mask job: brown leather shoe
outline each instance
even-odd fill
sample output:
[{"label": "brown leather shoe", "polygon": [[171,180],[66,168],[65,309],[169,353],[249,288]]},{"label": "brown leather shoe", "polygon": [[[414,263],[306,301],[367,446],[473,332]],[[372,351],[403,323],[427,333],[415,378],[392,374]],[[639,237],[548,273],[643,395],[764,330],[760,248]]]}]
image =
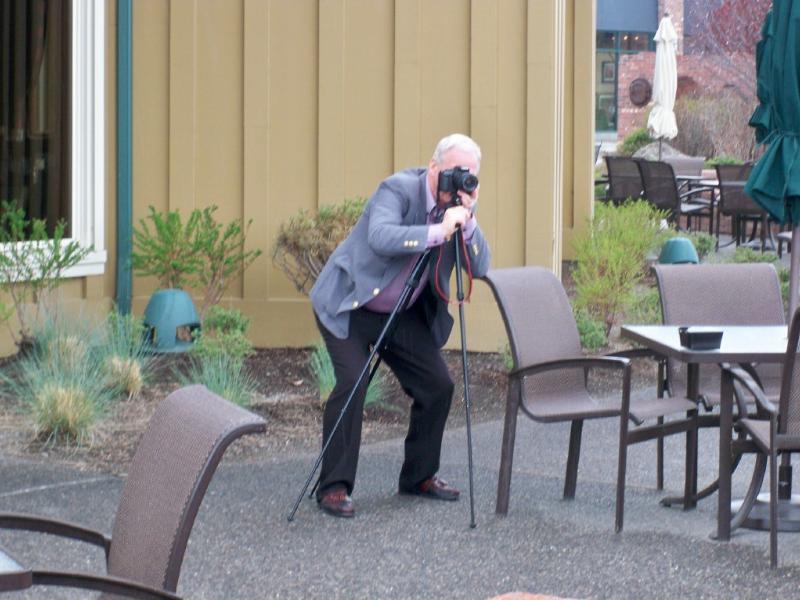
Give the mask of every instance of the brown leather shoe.
[{"label": "brown leather shoe", "polygon": [[447,484],[448,483],[435,475],[409,488],[400,487],[399,493],[407,495],[417,495],[429,498],[448,501],[455,501],[459,499],[460,494],[459,490]]},{"label": "brown leather shoe", "polygon": [[355,514],[353,503],[351,498],[344,487],[336,487],[325,491],[318,500],[319,508],[330,515],[342,518],[353,518]]}]

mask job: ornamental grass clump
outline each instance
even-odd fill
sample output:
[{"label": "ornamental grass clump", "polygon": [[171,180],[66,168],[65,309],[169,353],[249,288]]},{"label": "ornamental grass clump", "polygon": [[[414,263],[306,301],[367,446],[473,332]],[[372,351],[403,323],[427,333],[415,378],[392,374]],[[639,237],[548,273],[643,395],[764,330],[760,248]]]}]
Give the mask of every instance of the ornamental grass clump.
[{"label": "ornamental grass clump", "polygon": [[152,355],[148,353],[145,338],[145,327],[142,319],[131,314],[125,316],[113,310],[108,316],[104,324],[103,336],[97,351],[102,358],[102,372],[107,386],[118,390],[130,399],[137,397],[146,383],[152,361]]},{"label": "ornamental grass clump", "polygon": [[[320,406],[324,406],[336,383],[335,373],[330,356],[324,343],[321,341],[314,345],[309,360],[309,368],[317,386]],[[378,404],[382,404],[384,392],[383,373],[379,369],[368,387],[364,403],[364,408]]]},{"label": "ornamental grass clump", "polygon": [[107,386],[104,378],[97,375],[102,373],[102,362],[96,346],[97,330],[84,320],[78,319],[67,322],[51,321],[46,323],[35,333],[36,344],[18,361],[12,374],[5,379],[13,394],[19,399],[22,410],[31,417],[38,438],[49,444],[62,443],[68,445],[75,443],[82,445],[90,434],[93,426],[105,411],[115,396],[115,391]]},{"label": "ornamental grass clump", "polygon": [[245,407],[249,406],[258,384],[239,359],[226,354],[222,354],[202,355],[194,358],[187,374],[179,377],[183,385],[202,384],[213,392],[235,404]]},{"label": "ornamental grass clump", "polygon": [[576,259],[576,266],[573,272],[575,287],[575,310],[586,312],[589,316],[602,322],[607,337],[618,318],[635,302],[637,286],[647,274],[648,256],[658,246],[665,235],[661,225],[666,216],[665,211],[659,211],[645,201],[631,201],[618,206],[610,204],[596,204],[595,214],[586,233],[577,237],[574,244]]}]

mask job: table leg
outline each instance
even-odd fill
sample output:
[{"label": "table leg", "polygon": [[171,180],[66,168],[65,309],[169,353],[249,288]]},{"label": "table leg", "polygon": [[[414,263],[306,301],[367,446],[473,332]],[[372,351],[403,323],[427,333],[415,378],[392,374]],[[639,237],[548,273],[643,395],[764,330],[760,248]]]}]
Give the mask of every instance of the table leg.
[{"label": "table leg", "polygon": [[[697,437],[697,431],[687,431],[686,446],[685,493],[684,506],[684,510],[697,507],[697,458],[698,454]],[[689,363],[687,366],[687,398],[694,402],[698,402],[699,392],[699,365],[695,363]]]},{"label": "table leg", "polygon": [[731,375],[727,371],[721,370],[720,406],[719,449],[719,468],[718,512],[717,533],[716,540],[721,541],[728,541],[730,537],[731,515],[731,450],[733,419],[732,411],[733,397],[733,384]]}]

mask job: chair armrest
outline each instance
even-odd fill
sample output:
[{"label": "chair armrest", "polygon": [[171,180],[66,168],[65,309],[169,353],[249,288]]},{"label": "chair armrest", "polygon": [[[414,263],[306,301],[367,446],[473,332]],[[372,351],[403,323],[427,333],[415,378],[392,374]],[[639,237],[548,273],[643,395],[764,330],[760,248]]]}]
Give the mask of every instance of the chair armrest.
[{"label": "chair armrest", "polygon": [[179,596],[169,592],[152,588],[143,584],[116,577],[81,573],[50,571],[33,571],[33,585],[43,585],[74,588],[90,590],[144,600],[182,600]]},{"label": "chair armrest", "polygon": [[648,348],[632,348],[634,349],[622,350],[611,353],[604,354],[603,357],[618,357],[630,359],[641,358],[649,358],[658,362],[666,360],[664,356]]},{"label": "chair armrest", "polygon": [[[685,192],[679,194],[680,199],[681,201],[692,196],[709,191],[713,192],[716,188],[706,186],[693,188]],[[706,204],[708,201],[707,199],[703,199]]]},{"label": "chair armrest", "polygon": [[103,548],[107,558],[111,542],[111,539],[98,531],[65,521],[47,518],[34,515],[19,513],[0,513],[0,529],[23,530],[60,536],[89,543]]},{"label": "chair armrest", "polygon": [[630,360],[625,358],[609,356],[601,357],[588,357],[556,360],[516,369],[509,372],[509,378],[519,378],[548,371],[573,368],[582,368],[586,369],[595,368],[602,368],[623,369],[630,368]]},{"label": "chair armrest", "polygon": [[748,373],[740,367],[733,367],[727,364],[722,364],[721,369],[732,376],[734,383],[738,383],[742,386],[755,398],[756,402],[760,407],[771,415],[777,415],[778,410],[766,397],[762,389]]}]

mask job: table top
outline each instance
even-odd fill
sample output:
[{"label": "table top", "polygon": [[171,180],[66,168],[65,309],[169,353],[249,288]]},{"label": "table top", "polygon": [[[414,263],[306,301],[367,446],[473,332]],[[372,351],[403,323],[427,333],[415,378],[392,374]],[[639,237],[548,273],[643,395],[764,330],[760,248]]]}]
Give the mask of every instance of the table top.
[{"label": "table top", "polygon": [[30,570],[23,567],[19,564],[0,547],[0,592],[26,589],[32,585],[32,575]]},{"label": "table top", "polygon": [[717,329],[723,332],[720,348],[709,350],[695,350],[682,346],[679,339],[678,326],[668,325],[626,325],[621,328],[621,335],[661,354],[688,363],[753,362],[781,362],[785,355],[787,344],[787,326],[702,326],[706,328]]}]

